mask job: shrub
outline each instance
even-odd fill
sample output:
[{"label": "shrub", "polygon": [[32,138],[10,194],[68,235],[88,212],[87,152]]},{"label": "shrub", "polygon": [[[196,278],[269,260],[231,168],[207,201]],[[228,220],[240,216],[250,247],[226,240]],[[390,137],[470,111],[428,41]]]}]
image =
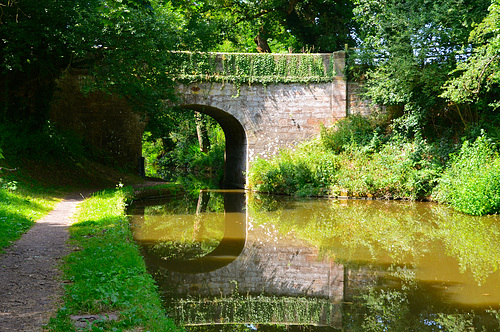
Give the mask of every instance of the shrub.
[{"label": "shrub", "polygon": [[329,186],[335,177],[338,166],[337,158],[334,154],[324,149],[317,140],[302,144],[294,150],[283,150],[271,160],[258,159],[254,161],[248,175],[248,185],[250,189],[262,192],[306,196],[315,196],[325,194],[329,191]]},{"label": "shrub", "polygon": [[322,127],[321,132],[321,141],[324,147],[338,154],[345,150],[346,146],[353,144],[360,146],[368,145],[374,136],[374,130],[376,136],[376,126],[372,124],[369,118],[359,115],[352,115],[338,121],[330,128]]},{"label": "shrub", "polygon": [[387,143],[377,152],[370,152],[369,150],[360,148],[355,145],[348,146],[346,151],[339,156],[341,163],[336,182],[333,186],[333,194],[338,195],[361,196],[368,196],[390,198],[423,199],[429,196],[440,170],[439,165],[432,158],[432,146],[424,141],[404,141],[396,139]]},{"label": "shrub", "polygon": [[434,197],[441,202],[448,203],[457,210],[466,213],[474,215],[479,215],[492,214],[500,212],[500,158],[493,143],[489,140],[483,132],[472,144],[469,140],[464,142],[458,154],[452,157],[450,165],[446,170],[439,181],[439,184],[434,193]]},{"label": "shrub", "polygon": [[345,151],[338,155],[326,149],[316,140],[301,145],[295,151],[289,150],[283,150],[271,160],[259,159],[253,163],[249,173],[249,188],[257,191],[280,194],[291,194],[303,196],[309,196],[331,194],[338,196],[368,196],[390,198],[423,199],[429,196],[441,171],[441,165],[433,156],[435,147],[422,140],[409,141],[396,138],[375,149],[372,140],[366,146],[360,146],[353,142],[344,146]]}]

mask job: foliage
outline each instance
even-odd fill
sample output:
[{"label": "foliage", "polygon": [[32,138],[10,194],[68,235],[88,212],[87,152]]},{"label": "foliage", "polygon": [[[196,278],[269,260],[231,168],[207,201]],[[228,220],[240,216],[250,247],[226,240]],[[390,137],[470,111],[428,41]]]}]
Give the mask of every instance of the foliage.
[{"label": "foliage", "polygon": [[295,150],[284,150],[270,161],[258,160],[252,163],[249,173],[249,188],[258,191],[276,193],[310,195],[361,196],[413,199],[423,199],[428,197],[442,168],[442,161],[438,156],[439,144],[431,144],[420,138],[412,140],[403,139],[399,136],[381,136],[383,125],[375,125],[375,121],[358,116],[353,116],[338,122],[334,128],[323,129],[320,141],[305,143]]},{"label": "foliage", "polygon": [[57,80],[67,69],[76,68],[89,72],[89,78],[86,82],[85,91],[98,90],[116,94],[127,99],[138,111],[154,116],[160,98],[172,98],[173,85],[169,75],[176,67],[170,59],[169,50],[177,48],[183,27],[182,19],[167,2],[134,0],[122,1],[93,0],[80,4],[50,0],[42,2],[29,0],[21,2],[11,1],[1,4],[2,12],[0,27],[0,34],[4,36],[0,42],[0,77],[4,92],[0,98],[2,117],[15,120],[31,118],[41,122],[46,119]]},{"label": "foliage", "polygon": [[[186,182],[187,187],[198,186],[202,188],[211,187],[219,187],[222,181],[224,166],[225,138],[222,129],[214,119],[208,116],[201,114],[196,115],[194,111],[180,110],[176,112],[165,113],[163,122],[148,127],[151,131],[145,133],[143,139],[143,154],[146,158],[147,165],[146,169],[149,176],[157,176],[169,181],[175,181]],[[201,151],[197,128],[201,125],[199,129],[205,131],[207,142],[207,151]],[[197,123],[197,117],[202,119]]]},{"label": "foliage", "polygon": [[492,214],[500,212],[500,159],[496,148],[484,133],[472,143],[468,141],[464,142],[458,154],[453,157],[449,166],[445,171],[436,190],[435,196],[438,201],[448,203],[456,209],[465,213],[476,215]]},{"label": "foliage", "polygon": [[395,139],[385,145],[378,151],[372,153],[356,145],[351,145],[346,152],[341,155],[341,165],[336,183],[332,183],[332,194],[339,196],[362,196],[404,199],[424,199],[429,196],[440,170],[440,164],[432,158],[432,147],[425,142],[416,140],[411,142],[402,141]]},{"label": "foliage", "polygon": [[74,331],[69,315],[87,313],[105,313],[114,312],[119,315],[118,321],[94,322],[92,330],[130,329],[143,328],[152,331],[176,331],[176,327],[165,315],[152,278],[147,272],[137,246],[133,242],[127,219],[124,213],[125,201],[131,194],[130,188],[119,188],[115,190],[110,190],[97,193],[82,203],[77,214],[77,222],[73,224],[70,230],[72,235],[72,244],[79,249],[67,256],[64,268],[65,278],[72,282],[66,286],[65,303],[59,310],[56,318],[52,319],[48,327],[50,331]]},{"label": "foliage", "polygon": [[[293,1],[283,0],[250,1],[234,0],[210,0],[198,1],[195,6],[186,1],[177,0],[172,3],[183,12],[185,17],[189,17],[189,26],[198,26],[202,28],[202,35],[211,35],[213,40],[220,41],[231,45],[231,49],[247,52],[275,52],[282,51],[287,52],[291,49],[314,49],[314,51],[331,52],[344,49],[345,43],[353,44],[351,33],[355,25],[352,19],[352,3],[348,1],[316,0],[311,1],[297,0]],[[194,29],[197,33],[200,29]]]},{"label": "foliage", "polygon": [[460,62],[453,74],[460,74],[450,79],[445,86],[445,91],[442,96],[452,101],[457,104],[464,104],[478,102],[485,99],[490,102],[492,107],[497,108],[499,102],[498,97],[498,84],[500,81],[499,69],[500,61],[500,35],[499,31],[500,13],[500,2],[497,0],[493,0],[489,8],[489,12],[482,22],[474,28],[471,32],[469,40],[475,46],[470,54],[465,61]]},{"label": "foliage", "polygon": [[322,55],[318,54],[251,54],[229,53],[225,54],[205,53],[175,53],[182,65],[181,73],[176,80],[191,82],[200,81],[243,83],[262,83],[260,84],[299,82],[321,82],[330,81],[335,74],[333,66],[333,57],[326,62]]},{"label": "foliage", "polygon": [[348,145],[353,144],[360,146],[364,146],[369,144],[373,139],[373,147],[376,148],[381,142],[378,133],[382,128],[374,124],[369,118],[359,115],[352,115],[337,121],[331,128],[322,127],[321,132],[321,141],[325,147],[337,154],[344,151]]},{"label": "foliage", "polygon": [[356,0],[355,17],[361,25],[357,32],[360,40],[360,49],[351,54],[351,62],[368,67],[366,75],[367,94],[375,104],[400,107],[408,119],[401,130],[410,137],[419,132],[429,137],[457,122],[464,126],[475,118],[466,118],[439,96],[441,92],[441,88],[448,78],[448,73],[454,69],[461,49],[468,46],[468,35],[475,23],[479,23],[485,15],[489,0],[474,1],[462,0],[458,1],[452,0],[428,1],[424,0],[410,1],[384,0]]},{"label": "foliage", "polygon": [[282,150],[271,161],[259,158],[253,162],[248,174],[248,187],[253,190],[270,193],[283,194],[294,194],[302,196],[314,196],[328,194],[328,187],[336,177],[336,174],[339,167],[339,160],[334,154],[328,151],[315,141],[312,141],[298,146],[294,149],[286,150]]},{"label": "foliage", "polygon": [[132,6],[127,2],[105,1],[104,4],[98,3],[97,14],[92,12],[92,18],[85,22],[84,29],[84,34],[92,33],[92,45],[84,45],[89,49],[95,49],[90,68],[93,79],[88,82],[88,88],[106,91],[126,98],[137,110],[154,117],[155,111],[159,107],[161,99],[173,99],[173,83],[169,76],[177,67],[170,56],[169,50],[177,48],[181,39],[183,22],[182,17],[176,13],[168,2],[152,1],[145,3],[138,2]]}]

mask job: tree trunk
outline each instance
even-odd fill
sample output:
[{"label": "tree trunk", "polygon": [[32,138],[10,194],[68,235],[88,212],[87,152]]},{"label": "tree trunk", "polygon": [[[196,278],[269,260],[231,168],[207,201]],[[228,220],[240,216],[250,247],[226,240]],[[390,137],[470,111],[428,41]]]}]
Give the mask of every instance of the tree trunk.
[{"label": "tree trunk", "polygon": [[208,130],[205,122],[202,117],[202,114],[198,112],[195,112],[196,126],[197,134],[199,145],[201,152],[206,153],[208,152],[210,148],[210,144],[208,136]]},{"label": "tree trunk", "polygon": [[254,39],[254,40],[257,45],[257,51],[260,53],[271,53],[271,50],[267,42],[266,38],[263,38],[259,32]]}]

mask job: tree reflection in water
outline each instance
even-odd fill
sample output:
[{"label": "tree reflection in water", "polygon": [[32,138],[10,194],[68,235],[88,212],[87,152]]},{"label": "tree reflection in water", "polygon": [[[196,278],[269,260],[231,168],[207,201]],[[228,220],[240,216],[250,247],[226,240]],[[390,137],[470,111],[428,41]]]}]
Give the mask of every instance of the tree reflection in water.
[{"label": "tree reflection in water", "polygon": [[[355,200],[299,199],[247,193],[247,228],[250,237],[255,230],[273,230],[273,240],[283,244],[300,242],[318,251],[320,260],[330,260],[343,268],[343,299],[341,305],[341,328],[358,331],[453,331],[476,330],[494,331],[499,329],[500,281],[498,266],[500,259],[500,218],[496,216],[484,217],[472,217],[455,212],[443,206],[430,203]],[[153,223],[155,231],[184,234],[169,242],[182,248],[180,259],[185,259],[186,246],[197,246],[185,240],[199,237],[212,245],[203,252],[199,252],[197,258],[213,250],[222,239],[224,231],[220,221],[212,223],[206,219],[196,221],[200,204],[199,196],[191,204],[193,213],[187,228],[179,222]],[[285,300],[269,295],[236,294],[200,297],[191,295],[174,301],[190,302],[193,312],[186,315],[202,315],[202,303],[225,302],[228,307],[252,307],[256,297],[267,295],[268,307],[258,307],[260,312],[297,311],[300,296],[285,297],[292,303],[279,309],[276,303]],[[322,330],[328,327],[312,327],[310,322],[301,327],[286,325],[269,325],[257,315],[243,323],[257,324],[260,331]],[[178,211],[184,203],[169,203],[173,208],[152,208],[156,214],[186,216]],[[229,326],[227,331],[250,331],[249,324]],[[220,209],[222,198],[211,192],[208,199],[220,203],[212,203]],[[189,329],[207,332],[214,327],[196,325]],[[165,272],[152,267],[157,277],[165,276]],[[222,312],[218,312],[220,320],[231,322]],[[172,296],[172,290],[165,290],[166,295]],[[309,306],[316,300],[304,295],[310,301]],[[165,234],[159,242],[164,246]],[[167,248],[161,255],[168,255]]]}]

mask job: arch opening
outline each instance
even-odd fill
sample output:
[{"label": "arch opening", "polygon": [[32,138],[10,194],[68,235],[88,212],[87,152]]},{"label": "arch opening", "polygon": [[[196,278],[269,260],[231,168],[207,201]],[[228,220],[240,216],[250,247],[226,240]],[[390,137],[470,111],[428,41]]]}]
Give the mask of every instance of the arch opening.
[{"label": "arch opening", "polygon": [[244,189],[246,182],[245,173],[247,169],[247,139],[245,131],[239,120],[230,114],[220,109],[204,105],[193,104],[179,106],[180,109],[193,110],[208,115],[218,122],[224,132],[225,139],[224,175],[222,184],[223,188],[230,189]]}]

